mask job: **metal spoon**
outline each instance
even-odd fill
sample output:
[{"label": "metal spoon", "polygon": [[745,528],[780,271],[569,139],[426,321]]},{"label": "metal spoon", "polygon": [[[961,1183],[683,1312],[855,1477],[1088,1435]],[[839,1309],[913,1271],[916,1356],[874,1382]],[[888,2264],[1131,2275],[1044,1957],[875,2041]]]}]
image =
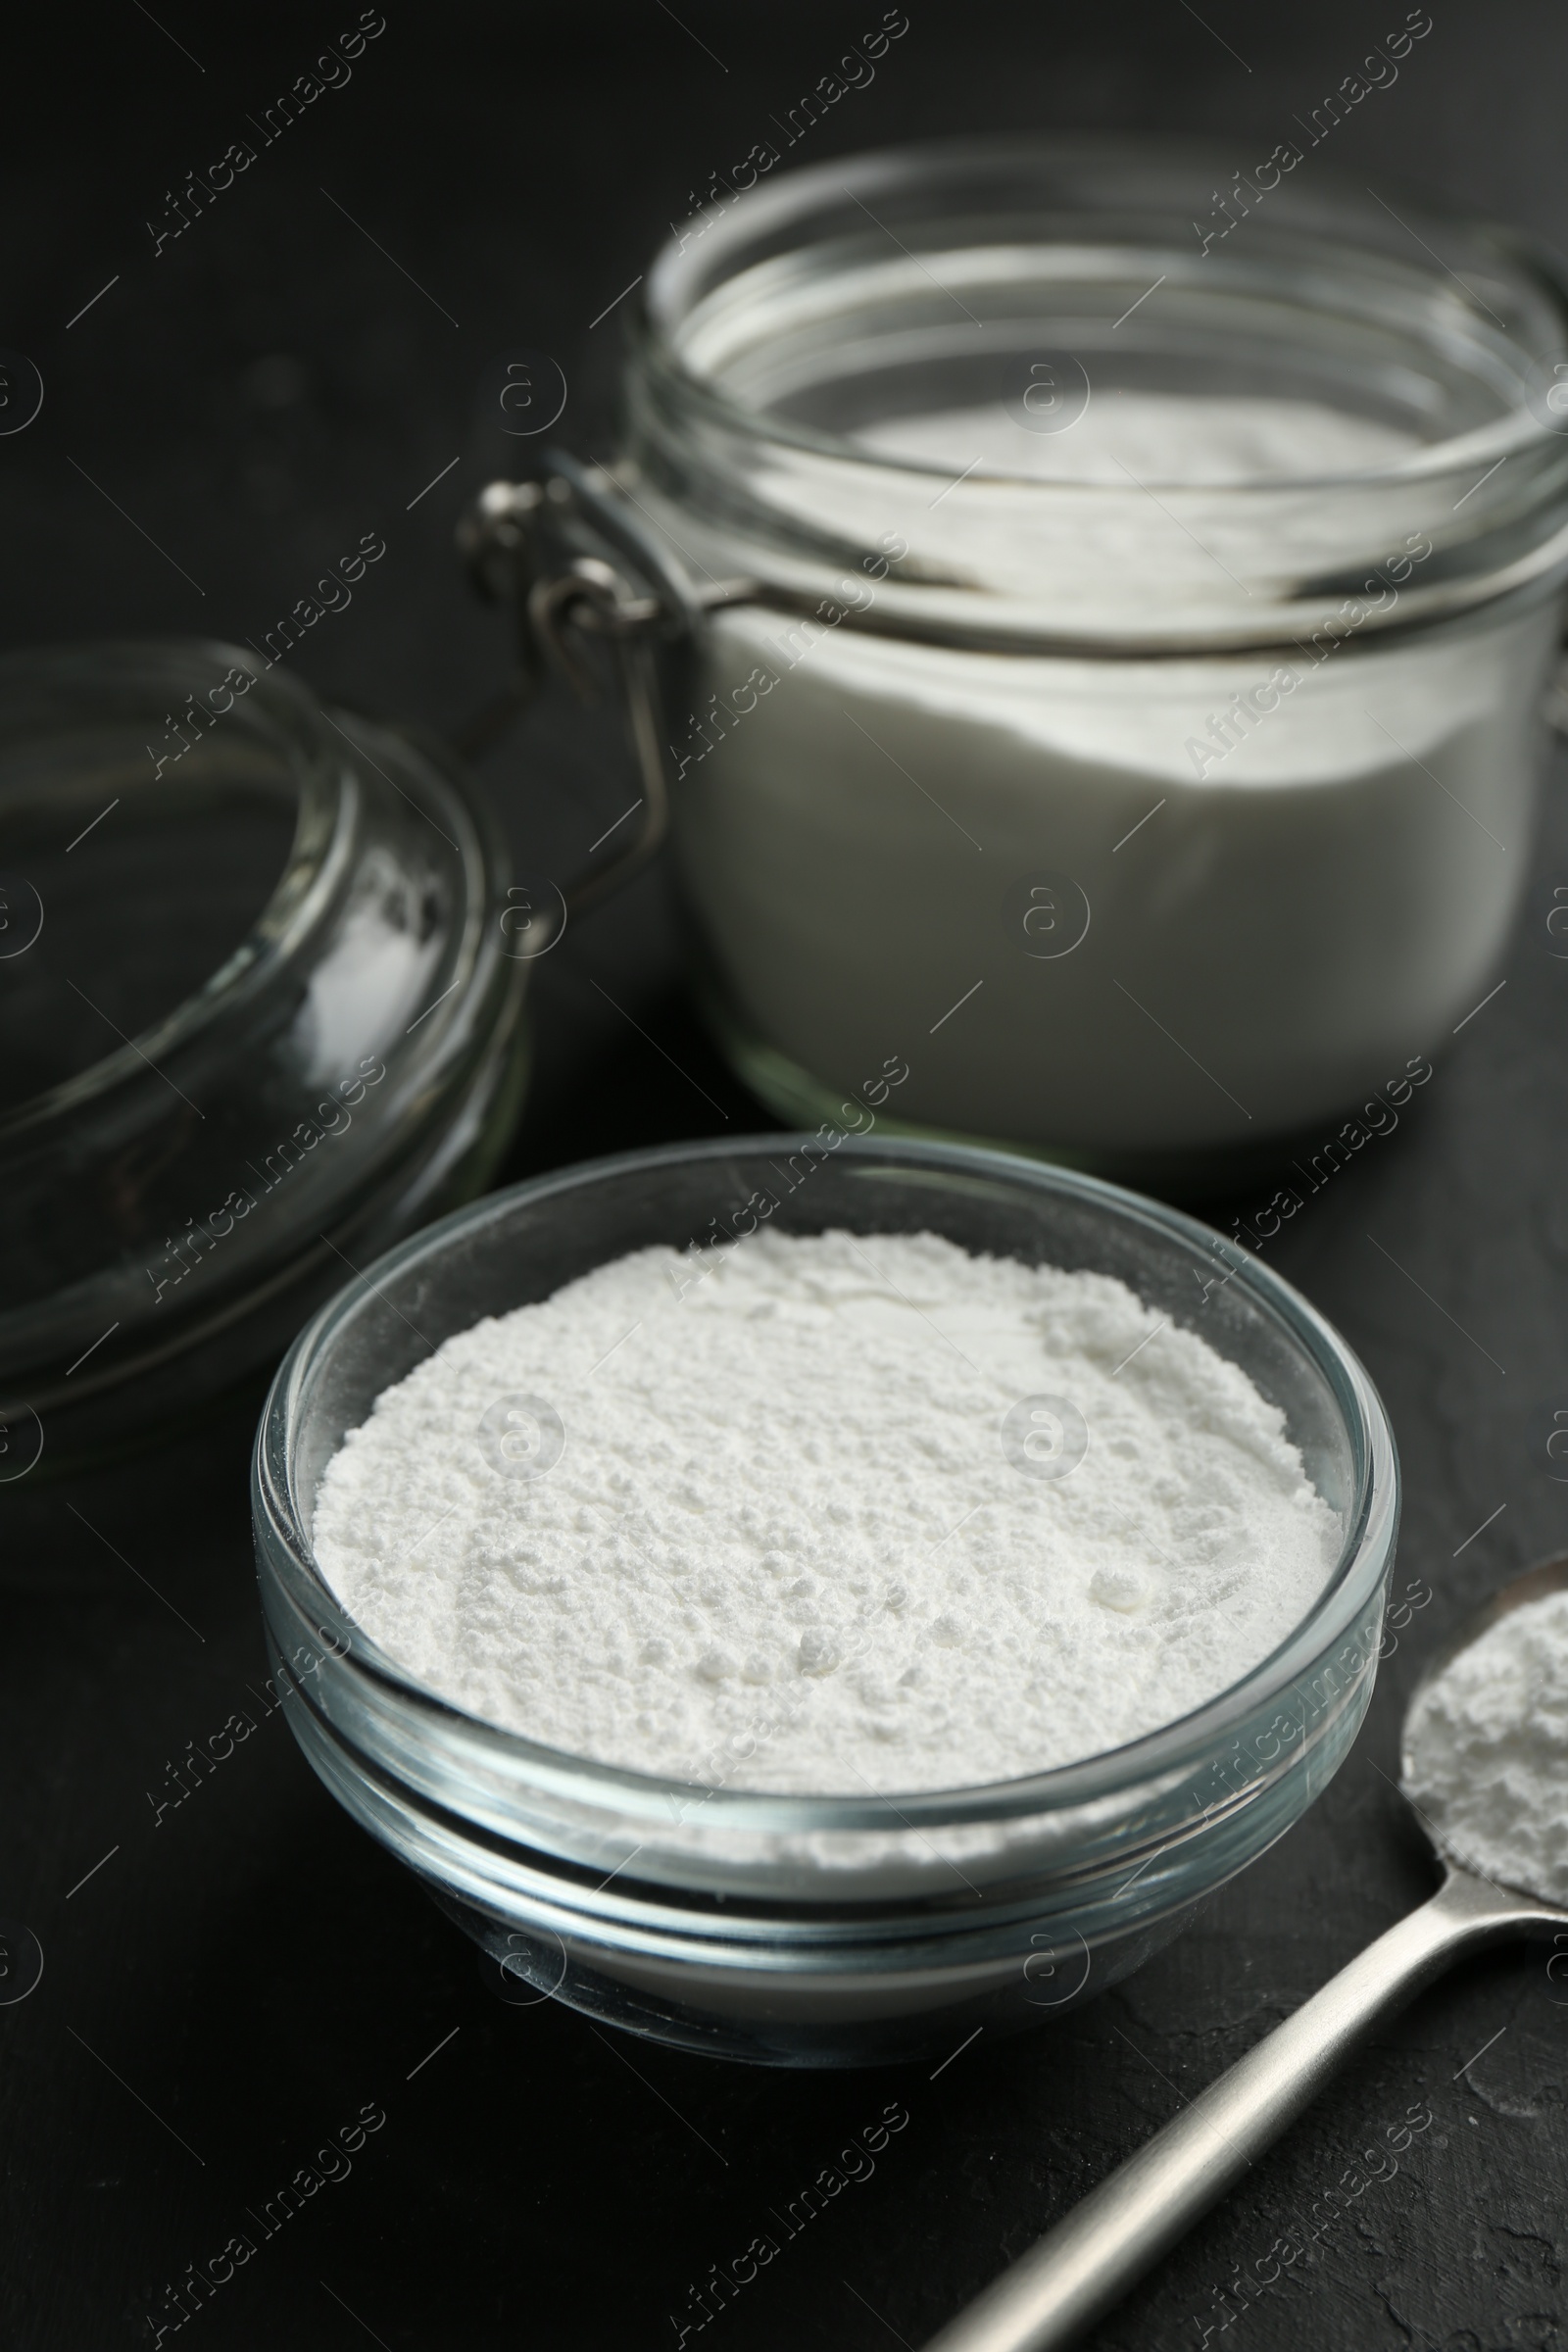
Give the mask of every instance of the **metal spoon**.
[{"label": "metal spoon", "polygon": [[[1052,2352],[1070,2343],[1128,2291],[1305,2108],[1366,2033],[1461,1956],[1497,1940],[1568,1928],[1568,1913],[1494,1884],[1444,1855],[1445,1883],[1424,1905],[1384,1934],[1079,2202],[1077,2206],[928,2343],[926,2352]],[[1412,1698],[1460,1652],[1510,1610],[1568,1586],[1568,1556],[1537,1566],[1503,1587],[1430,1662]]]}]

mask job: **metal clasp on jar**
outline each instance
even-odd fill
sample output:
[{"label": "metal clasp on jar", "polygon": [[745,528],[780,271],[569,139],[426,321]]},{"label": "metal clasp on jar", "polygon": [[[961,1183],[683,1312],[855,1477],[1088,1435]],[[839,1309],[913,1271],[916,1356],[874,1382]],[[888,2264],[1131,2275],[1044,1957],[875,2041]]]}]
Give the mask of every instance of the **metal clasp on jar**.
[{"label": "metal clasp on jar", "polygon": [[697,591],[612,498],[610,478],[557,451],[546,456],[544,479],[487,484],[459,524],[458,545],[479,593],[511,607],[515,669],[512,683],[456,735],[457,747],[470,760],[482,756],[528,707],[552,669],[585,702],[611,681],[619,689],[642,788],[640,826],[615,858],[579,876],[564,893],[566,914],[578,914],[620,888],[655,856],[668,830],[670,782],[666,761],[656,647],[668,654],[689,645],[702,614],[717,606],[753,601],[760,591],[751,580],[722,581]]}]

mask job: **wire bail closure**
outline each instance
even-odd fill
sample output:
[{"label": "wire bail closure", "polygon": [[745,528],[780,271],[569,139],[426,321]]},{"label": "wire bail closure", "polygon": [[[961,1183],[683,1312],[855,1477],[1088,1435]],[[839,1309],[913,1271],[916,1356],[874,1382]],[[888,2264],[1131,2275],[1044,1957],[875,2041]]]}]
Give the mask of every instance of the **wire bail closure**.
[{"label": "wire bail closure", "polygon": [[[512,682],[454,737],[463,755],[474,760],[495,745],[532,703],[552,671],[585,702],[602,692],[607,660],[622,702],[642,789],[642,822],[613,860],[579,875],[564,894],[565,914],[582,913],[624,885],[653,858],[668,832],[670,792],[655,648],[686,645],[707,600],[696,597],[658,547],[612,506],[599,484],[599,469],[583,467],[563,452],[551,452],[541,479],[492,482],[482,490],[458,526],[458,546],[479,594],[512,609],[514,670]],[[742,601],[751,583],[721,584],[715,602]]]}]

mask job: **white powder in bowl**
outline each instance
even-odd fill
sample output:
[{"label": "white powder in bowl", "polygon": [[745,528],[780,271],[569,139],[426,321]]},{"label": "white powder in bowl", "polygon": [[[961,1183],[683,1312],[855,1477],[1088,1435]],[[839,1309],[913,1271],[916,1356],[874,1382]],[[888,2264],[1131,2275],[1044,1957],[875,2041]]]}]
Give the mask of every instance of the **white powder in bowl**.
[{"label": "white powder in bowl", "polygon": [[1421,1692],[1411,1709],[1404,1740],[1404,1788],[1454,1861],[1488,1879],[1568,1908],[1568,1590],[1512,1609],[1455,1656]]},{"label": "white powder in bowl", "polygon": [[988,1784],[1104,1751],[1177,1719],[1233,1684],[1284,1641],[1324,1588],[1341,1534],[1271,1406],[1239,1368],[1108,1277],[970,1254],[939,1236],[763,1233],[724,1254],[647,1249],[596,1269],[544,1302],[477,1323],[386,1392],[326,1466],[313,1541],[322,1573],[365,1629],[411,1676],[471,1712],[559,1749],[673,1778],[803,1793],[908,1790]]}]

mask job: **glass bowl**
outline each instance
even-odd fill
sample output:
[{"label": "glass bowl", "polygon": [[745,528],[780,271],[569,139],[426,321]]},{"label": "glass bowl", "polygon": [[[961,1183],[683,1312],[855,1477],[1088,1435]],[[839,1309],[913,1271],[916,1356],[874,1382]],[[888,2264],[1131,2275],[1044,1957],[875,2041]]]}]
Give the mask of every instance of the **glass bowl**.
[{"label": "glass bowl", "polygon": [[[1397,1523],[1398,1470],[1386,1413],[1363,1370],[1333,1330],[1284,1281],[1186,1215],[1074,1171],[965,1147],[870,1137],[869,1130],[681,1145],[568,1168],[479,1201],[395,1249],[317,1314],[279,1369],[257,1435],[252,1489],[260,1580],[276,1693],[311,1763],[343,1806],[421,1878],[439,1904],[498,1962],[513,1998],[558,1997],[598,2019],[690,2049],[776,2064],[848,2066],[949,2051],[976,2030],[1012,2031],[1064,2011],[1134,1969],[1297,1820],[1345,1758],[1370,1698]],[[310,1529],[325,1463],[382,1390],[481,1315],[505,1313],[633,1249],[744,1236],[762,1215],[789,1231],[936,1232],[972,1250],[1110,1273],[1240,1365],[1274,1403],[1344,1534],[1338,1565],[1311,1612],[1269,1658],[1199,1711],[1122,1748],[1002,1785],[914,1793],[797,1796],[655,1777],[561,1753],[463,1712],[416,1684],[354,1624],[314,1563]]]},{"label": "glass bowl", "polygon": [[475,786],[449,756],[405,730],[321,707],[304,686],[259,655],[206,642],[156,641],[27,652],[0,662],[0,1484],[115,1449],[279,1355],[305,1317],[357,1266],[420,1222],[481,1190],[510,1128],[524,1078],[523,963],[510,936],[506,849]]}]

